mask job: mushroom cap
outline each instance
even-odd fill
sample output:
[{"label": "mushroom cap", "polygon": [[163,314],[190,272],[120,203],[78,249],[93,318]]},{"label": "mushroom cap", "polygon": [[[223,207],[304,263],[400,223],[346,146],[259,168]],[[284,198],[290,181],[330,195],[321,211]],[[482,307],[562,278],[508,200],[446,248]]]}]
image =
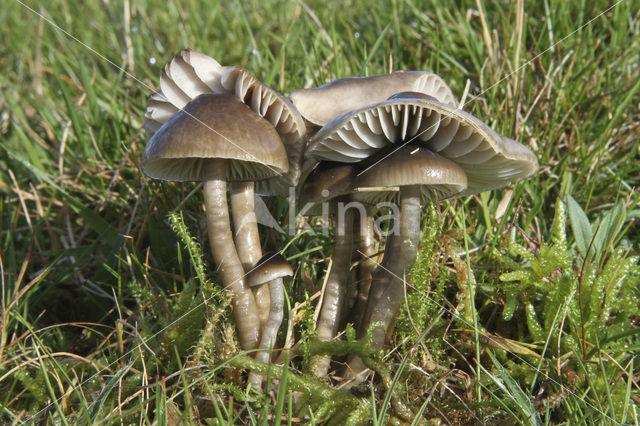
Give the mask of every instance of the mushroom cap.
[{"label": "mushroom cap", "polygon": [[[308,154],[316,159],[349,163],[359,162],[394,144],[399,147],[407,143],[424,147],[459,165],[467,175],[468,185],[461,195],[467,195],[501,187],[534,173],[538,167],[538,160],[530,149],[515,141],[498,134],[481,121],[467,112],[434,100],[414,98],[409,95],[405,98],[394,98],[347,113],[335,119],[326,125],[309,141]],[[374,162],[371,167],[377,167]]]},{"label": "mushroom cap", "polygon": [[267,194],[288,195],[288,188],[297,186],[303,167],[303,155],[306,144],[305,136],[306,132],[306,126],[302,117],[291,101],[261,82],[247,70],[239,66],[223,67],[221,83],[225,90],[234,94],[253,109],[257,113],[275,126],[276,130],[281,137],[286,149],[289,161],[289,172],[278,177],[258,183],[256,191]]},{"label": "mushroom cap", "polygon": [[262,83],[246,70],[236,66],[221,66],[215,59],[192,49],[184,49],[175,54],[163,68],[160,80],[160,90],[153,93],[148,100],[144,126],[149,139],[157,130],[175,114],[192,100],[204,93],[227,93],[234,94],[275,127],[283,142],[289,159],[289,171],[270,180],[258,183],[258,192],[287,195],[289,186],[296,186],[302,172],[303,155],[305,144],[306,127],[301,115],[289,100]]},{"label": "mushroom cap", "polygon": [[163,67],[160,79],[160,89],[152,94],[148,100],[145,116],[145,129],[149,139],[160,127],[189,102],[201,94],[213,92],[218,93],[225,91],[220,83],[223,67],[213,58],[189,48],[182,50],[175,54],[169,62]]},{"label": "mushroom cap", "polygon": [[276,129],[281,136],[285,144],[296,143],[304,137],[306,129],[302,116],[289,100],[258,80],[255,76],[245,69],[239,66],[227,66],[222,69],[221,84],[226,92],[233,93],[262,117],[274,125]]},{"label": "mushroom cap", "polygon": [[247,275],[247,282],[250,287],[257,286],[279,278],[293,275],[293,269],[283,256],[279,254],[270,254],[264,255]]},{"label": "mushroom cap", "polygon": [[274,127],[233,95],[208,93],[198,97],[177,113],[156,132],[149,141],[145,150],[145,159],[142,166],[144,172],[151,178],[175,181],[198,181],[207,179],[204,165],[207,158],[228,158],[227,180],[252,180],[263,179],[287,172],[288,164],[285,149]]},{"label": "mushroom cap", "polygon": [[312,203],[319,203],[341,195],[350,194],[353,190],[353,183],[356,178],[358,170],[357,166],[350,164],[345,164],[330,162],[320,162],[305,180],[301,192],[301,204]]},{"label": "mushroom cap", "polygon": [[[159,114],[168,109],[174,112],[183,108],[192,100],[204,93],[230,93],[235,95],[248,105],[257,113],[273,124],[285,143],[294,143],[303,138],[306,130],[302,117],[288,99],[262,83],[248,71],[238,66],[221,66],[215,59],[189,48],[177,52],[163,68],[160,79],[160,90],[154,93],[149,99],[146,117],[162,124],[168,120],[167,114]],[[154,110],[159,107],[163,110],[158,112]]]},{"label": "mushroom cap", "polygon": [[467,176],[459,165],[427,149],[412,145],[405,145],[377,163],[375,167],[366,169],[355,178],[353,182],[354,199],[372,204],[377,202],[392,200],[397,196],[399,189],[404,186],[419,186],[421,191],[421,202],[443,200],[454,196],[467,189]]},{"label": "mushroom cap", "polygon": [[400,71],[388,74],[382,74],[365,77],[349,77],[336,80],[316,88],[303,89],[292,92],[290,98],[305,119],[318,126],[323,126],[335,118],[343,114],[365,106],[380,102],[399,92],[418,92],[430,95],[443,103],[451,105],[457,105],[457,101],[451,90],[444,81],[438,75],[423,71]]},{"label": "mushroom cap", "polygon": [[170,102],[160,89],[152,93],[147,100],[147,108],[145,113],[144,128],[148,139],[150,139],[156,131],[174,115],[180,110]]}]

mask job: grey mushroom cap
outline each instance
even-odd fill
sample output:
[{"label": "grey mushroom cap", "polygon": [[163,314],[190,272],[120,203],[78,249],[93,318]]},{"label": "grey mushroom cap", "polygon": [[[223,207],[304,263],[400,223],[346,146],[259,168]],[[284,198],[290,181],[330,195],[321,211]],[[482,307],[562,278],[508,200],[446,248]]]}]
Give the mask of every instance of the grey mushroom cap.
[{"label": "grey mushroom cap", "polygon": [[405,145],[380,161],[374,167],[366,169],[353,180],[353,198],[359,201],[373,204],[382,201],[389,201],[396,198],[402,186],[419,186],[421,194],[421,203],[445,200],[463,192],[467,187],[467,176],[459,165],[427,149],[412,145]]},{"label": "grey mushroom cap", "polygon": [[163,68],[160,79],[160,90],[155,92],[149,99],[145,118],[152,120],[161,125],[170,119],[173,114],[184,107],[195,98],[206,93],[232,93],[248,105],[259,115],[274,125],[285,143],[295,143],[304,137],[306,129],[302,117],[288,99],[262,83],[248,71],[238,66],[221,66],[215,59],[192,49],[185,49],[176,53]]},{"label": "grey mushroom cap", "polygon": [[457,101],[451,90],[444,81],[438,75],[423,71],[401,71],[388,74],[382,74],[365,77],[349,77],[336,80],[316,88],[303,89],[292,92],[290,98],[305,119],[315,125],[323,126],[335,118],[341,115],[365,106],[380,102],[399,92],[418,92],[430,95],[444,104],[457,105]]},{"label": "grey mushroom cap", "polygon": [[163,68],[160,80],[160,89],[152,94],[148,100],[144,126],[149,139],[155,132],[174,115],[195,98],[206,93],[222,93],[233,94],[244,102],[254,111],[273,125],[284,143],[289,163],[288,171],[274,178],[258,182],[258,192],[269,194],[288,195],[288,187],[296,185],[302,173],[303,154],[305,147],[306,126],[304,120],[290,100],[262,83],[247,70],[236,66],[221,66],[215,59],[192,49],[185,49],[176,53]]},{"label": "grey mushroom cap", "polygon": [[214,59],[202,53],[189,49],[185,49],[176,53],[167,64],[163,67],[160,79],[160,89],[153,93],[148,100],[145,116],[145,128],[148,139],[166,122],[189,102],[198,96],[205,93],[220,93],[225,92],[220,83],[223,67]]},{"label": "grey mushroom cap", "polygon": [[205,172],[205,161],[210,158],[222,158],[230,160],[227,166],[227,179],[231,181],[236,180],[253,180],[264,179],[287,172],[288,164],[285,149],[274,127],[234,96],[229,94],[209,94],[201,95],[176,114],[157,131],[148,142],[142,167],[145,174],[151,178],[174,181],[199,181],[209,179]]},{"label": "grey mushroom cap", "polygon": [[410,97],[404,98],[394,98],[347,113],[335,119],[323,127],[309,142],[307,154],[318,160],[354,163],[363,161],[381,150],[410,143],[426,148],[455,163],[467,174],[468,186],[460,195],[468,195],[505,186],[512,182],[532,175],[538,168],[537,158],[531,150],[518,142],[498,134],[481,121],[469,113],[434,100]]},{"label": "grey mushroom cap", "polygon": [[283,256],[279,254],[270,254],[264,255],[247,275],[247,282],[250,287],[261,285],[269,282],[275,279],[293,275],[293,269]]}]

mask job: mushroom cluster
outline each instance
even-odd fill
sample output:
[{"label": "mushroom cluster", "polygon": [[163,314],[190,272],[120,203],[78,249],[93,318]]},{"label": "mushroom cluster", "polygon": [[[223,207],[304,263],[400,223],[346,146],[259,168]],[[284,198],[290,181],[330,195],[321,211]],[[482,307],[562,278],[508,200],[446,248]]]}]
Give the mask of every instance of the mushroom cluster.
[{"label": "mushroom cluster", "polygon": [[[149,138],[142,169],[149,177],[174,181],[202,181],[211,251],[225,288],[230,292],[241,348],[258,349],[256,359],[269,363],[269,350],[274,347],[283,316],[284,297],[281,280],[294,272],[282,256],[263,256],[254,206],[255,192],[285,197],[293,187],[306,202],[323,204],[334,220],[335,239],[317,324],[317,337],[325,342],[334,339],[348,321],[356,327],[359,339],[371,330],[374,350],[381,348],[403,301],[405,277],[415,261],[420,234],[421,205],[502,187],[533,174],[538,168],[537,158],[527,147],[500,135],[477,118],[458,108],[454,93],[440,77],[429,72],[413,71],[340,79],[320,87],[293,91],[288,99],[262,83],[241,67],[222,66],[207,55],[188,49],[177,53],[163,69],[159,89],[150,96],[144,123]],[[380,263],[375,262],[379,239],[374,236],[374,216],[383,205],[393,212]],[[360,360],[352,356],[345,373],[353,384],[361,380],[365,368]],[[331,360],[325,356],[312,359],[312,369],[320,378],[327,375]],[[262,377],[251,373],[250,382],[259,388]]]},{"label": "mushroom cluster", "polygon": [[[259,285],[247,280],[247,273],[264,263],[258,229],[254,202],[255,186],[263,194],[286,194],[286,188],[296,185],[300,175],[306,129],[303,119],[288,99],[260,82],[245,69],[235,66],[222,66],[212,58],[187,48],[177,53],[163,68],[159,90],[153,93],[148,101],[145,117],[145,129],[149,138],[142,167],[145,174],[152,178],[173,181],[202,181],[209,239],[213,257],[221,276],[223,287],[230,292],[236,325],[242,350],[261,349],[267,352],[274,339],[264,339],[265,331],[280,327],[272,323],[279,317],[273,311],[283,306],[271,306],[273,301],[283,300],[283,294],[269,294],[273,291],[282,292],[282,285]],[[227,200],[227,185],[230,193],[231,210]],[[272,279],[281,282],[282,275]],[[262,379],[254,376],[254,384]]]}]

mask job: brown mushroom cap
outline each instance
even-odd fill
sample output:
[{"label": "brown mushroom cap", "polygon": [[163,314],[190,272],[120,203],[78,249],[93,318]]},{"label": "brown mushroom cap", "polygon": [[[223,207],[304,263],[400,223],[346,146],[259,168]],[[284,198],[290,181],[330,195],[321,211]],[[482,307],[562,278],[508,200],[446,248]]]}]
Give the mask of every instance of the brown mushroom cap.
[{"label": "brown mushroom cap", "polygon": [[301,193],[301,204],[312,203],[319,203],[338,196],[351,193],[353,189],[353,183],[357,175],[358,169],[356,166],[349,164],[342,164],[330,162],[321,162],[317,166],[309,175],[302,186]]},{"label": "brown mushroom cap", "polygon": [[306,128],[301,115],[288,99],[284,97],[274,90],[262,83],[253,75],[245,69],[239,66],[227,66],[222,69],[221,85],[228,93],[233,93],[257,113],[275,126],[285,144],[296,143],[304,137]]},{"label": "brown mushroom cap", "polygon": [[432,96],[444,104],[457,105],[457,100],[447,85],[438,75],[423,71],[400,71],[389,74],[382,74],[365,77],[349,77],[336,80],[316,88],[303,89],[292,92],[290,98],[305,119],[318,126],[323,126],[338,116],[368,105],[383,101],[394,94],[407,91],[424,93]]},{"label": "brown mushroom cap", "polygon": [[467,189],[467,177],[464,171],[456,164],[427,149],[411,145],[406,145],[382,160],[373,167],[358,175],[353,182],[354,199],[364,202],[373,203],[396,198],[399,189],[403,186],[416,185],[420,186],[421,194],[421,202],[443,200],[454,196]]},{"label": "brown mushroom cap", "polygon": [[[359,162],[394,143],[399,147],[406,142],[424,147],[457,164],[467,174],[468,186],[461,196],[497,188],[533,174],[538,168],[537,159],[531,150],[519,143],[498,134],[477,118],[466,112],[434,100],[407,97],[392,99],[362,108],[341,116],[326,125],[309,141],[307,154],[319,160],[336,161],[350,163]],[[376,168],[375,162],[371,167]]]},{"label": "brown mushroom cap", "polygon": [[272,125],[258,115],[236,97],[229,94],[215,94],[209,93],[198,97],[177,113],[156,132],[149,141],[145,150],[145,159],[143,163],[143,171],[151,178],[175,181],[198,181],[207,179],[203,172],[205,159],[210,158],[220,158],[229,159],[227,175],[228,180],[250,180],[263,179],[287,172],[288,168],[287,156],[279,136]]},{"label": "brown mushroom cap", "polygon": [[205,93],[233,93],[261,116],[274,125],[285,143],[295,143],[304,137],[305,127],[303,119],[289,100],[262,83],[246,70],[237,66],[222,66],[213,58],[192,49],[184,49],[175,54],[163,68],[160,80],[161,89],[153,94],[149,99],[146,118],[152,119],[161,125],[172,116],[164,112],[176,112],[198,96]]},{"label": "brown mushroom cap", "polygon": [[273,280],[293,275],[293,269],[283,256],[279,254],[269,254],[265,255],[259,260],[251,271],[247,274],[247,282],[250,287],[252,287],[267,283]]},{"label": "brown mushroom cap", "polygon": [[234,94],[253,109],[257,113],[275,126],[276,130],[281,137],[286,149],[289,161],[289,171],[284,175],[257,183],[257,191],[266,194],[276,194],[284,196],[288,195],[288,188],[296,186],[302,173],[305,142],[306,126],[302,117],[290,100],[284,97],[274,90],[260,82],[256,77],[242,67],[236,66],[223,67],[221,82],[224,89]]},{"label": "brown mushroom cap", "polygon": [[153,94],[148,100],[144,126],[149,139],[169,119],[192,100],[204,93],[227,93],[234,94],[275,127],[285,146],[289,161],[288,171],[278,177],[258,183],[258,191],[262,193],[287,195],[289,186],[296,186],[302,172],[303,155],[305,143],[306,126],[301,116],[289,100],[262,83],[246,70],[235,66],[222,66],[214,59],[202,53],[189,49],[177,52],[163,68],[160,80],[161,89]]}]

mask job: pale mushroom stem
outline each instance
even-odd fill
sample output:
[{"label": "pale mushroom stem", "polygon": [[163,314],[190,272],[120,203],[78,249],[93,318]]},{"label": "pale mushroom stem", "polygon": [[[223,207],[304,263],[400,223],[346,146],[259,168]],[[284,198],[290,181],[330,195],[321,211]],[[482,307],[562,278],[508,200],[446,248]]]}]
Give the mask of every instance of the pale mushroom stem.
[{"label": "pale mushroom stem", "polygon": [[[283,278],[277,278],[270,281],[268,286],[270,291],[270,310],[268,320],[263,328],[262,335],[259,346],[262,350],[256,353],[255,360],[265,363],[270,363],[270,352],[275,344],[278,332],[283,319],[284,303]],[[255,371],[251,371],[249,375],[248,382],[257,389],[261,389],[263,376]],[[257,287],[268,287],[264,285]]]},{"label": "pale mushroom stem", "polygon": [[[251,181],[244,182],[232,182],[229,184],[230,188],[231,210],[233,220],[235,235],[235,244],[237,248],[239,258],[245,271],[249,272],[262,257],[262,251],[257,223],[257,219],[255,211],[255,206],[254,191],[255,183]],[[260,321],[263,329],[268,320],[270,309],[270,303],[269,286],[263,285],[252,289],[253,291]]]},{"label": "pale mushroom stem", "polygon": [[[346,208],[344,212],[344,218],[337,218],[335,229],[335,240],[332,255],[332,261],[323,296],[323,301],[317,325],[317,336],[320,341],[329,341],[335,337],[338,328],[340,317],[346,294],[353,244],[353,225],[354,217],[353,208]],[[330,363],[330,356],[325,355],[313,357],[311,361],[311,370],[319,377],[326,376]]]},{"label": "pale mushroom stem", "polygon": [[[387,330],[400,309],[404,296],[404,278],[415,262],[419,240],[420,228],[420,188],[416,186],[403,186],[400,192],[400,217],[395,227],[399,226],[399,234],[388,237],[383,263],[374,271],[369,298],[369,304],[359,331],[359,337],[363,338],[369,326],[375,323],[380,323],[372,331],[372,351],[382,348]],[[364,378],[365,365],[359,357],[351,356],[347,362],[345,381],[345,387],[351,387],[361,382]]]},{"label": "pale mushroom stem", "polygon": [[375,257],[377,250],[374,228],[375,226],[373,217],[369,211],[366,216],[359,216],[359,223],[355,228],[357,232],[357,242],[358,252],[354,258],[359,259],[356,275],[357,277],[357,296],[355,304],[349,316],[349,321],[357,328],[360,324],[366,308],[372,280],[372,273],[376,266]]},{"label": "pale mushroom stem", "polygon": [[258,344],[260,328],[260,321],[257,314],[257,309],[253,293],[247,285],[245,279],[245,273],[237,253],[231,231],[226,190],[226,160],[220,159],[210,159],[205,163],[207,180],[203,181],[208,233],[213,257],[222,278],[223,287],[232,294],[232,307],[242,349],[247,350],[256,348]]}]

